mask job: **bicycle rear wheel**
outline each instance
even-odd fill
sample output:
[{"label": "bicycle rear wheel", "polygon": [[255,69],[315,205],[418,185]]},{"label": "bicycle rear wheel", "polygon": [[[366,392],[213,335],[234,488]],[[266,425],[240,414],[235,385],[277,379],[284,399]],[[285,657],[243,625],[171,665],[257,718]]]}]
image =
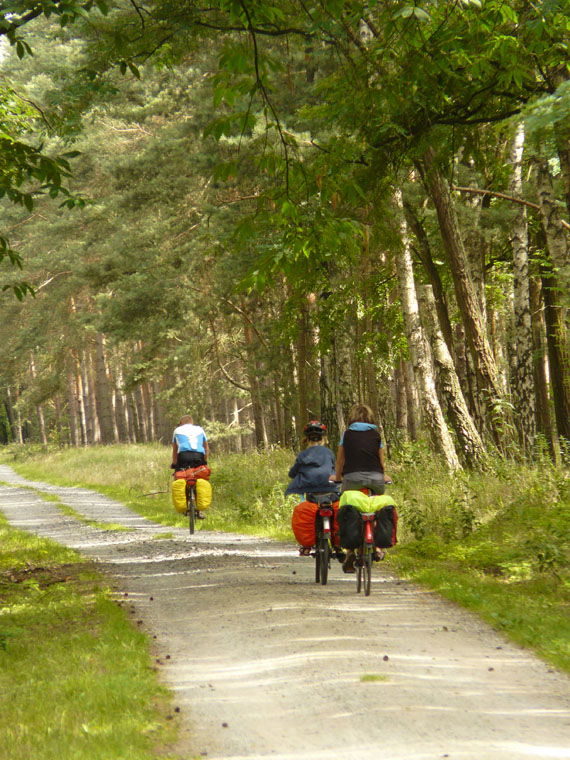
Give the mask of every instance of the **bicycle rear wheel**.
[{"label": "bicycle rear wheel", "polygon": [[189,520],[189,532],[191,535],[195,533],[196,515],[196,499],[195,486],[187,484],[186,492],[187,494],[187,512]]},{"label": "bicycle rear wheel", "polygon": [[364,566],[362,568],[364,576],[364,590],[365,596],[369,596],[371,589],[371,577],[372,561],[373,549],[371,546],[367,546],[364,553],[362,565]]},{"label": "bicycle rear wheel", "polygon": [[330,557],[330,545],[327,537],[321,535],[317,548],[317,554],[320,555],[320,579],[321,585],[327,585],[328,573]]}]

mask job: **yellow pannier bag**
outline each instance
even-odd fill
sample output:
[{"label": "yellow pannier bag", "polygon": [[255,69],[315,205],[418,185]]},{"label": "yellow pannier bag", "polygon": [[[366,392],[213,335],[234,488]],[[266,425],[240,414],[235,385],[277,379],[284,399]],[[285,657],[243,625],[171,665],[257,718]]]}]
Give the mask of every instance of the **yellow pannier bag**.
[{"label": "yellow pannier bag", "polygon": [[212,499],[212,488],[211,483],[207,480],[202,478],[196,479],[196,505],[198,510],[202,511],[207,509],[211,505]]},{"label": "yellow pannier bag", "polygon": [[345,505],[351,505],[361,512],[373,512],[374,510],[370,502],[370,497],[360,491],[348,490],[342,493],[340,498],[339,505],[341,507]]},{"label": "yellow pannier bag", "polygon": [[173,504],[177,512],[181,513],[185,513],[187,508],[186,497],[186,481],[183,479],[174,479],[171,486],[172,500]]}]

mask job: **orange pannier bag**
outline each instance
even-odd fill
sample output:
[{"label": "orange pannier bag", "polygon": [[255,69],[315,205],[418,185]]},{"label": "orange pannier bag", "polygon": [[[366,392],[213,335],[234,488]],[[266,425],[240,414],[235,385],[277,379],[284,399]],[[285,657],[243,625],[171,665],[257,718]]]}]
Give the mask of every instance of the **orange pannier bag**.
[{"label": "orange pannier bag", "polygon": [[196,480],[201,478],[205,479],[209,479],[211,474],[211,469],[205,465],[201,465],[197,467],[174,471],[174,479]]},{"label": "orange pannier bag", "polygon": [[[303,501],[295,506],[293,510],[291,523],[294,534],[297,541],[302,547],[309,548],[314,546],[316,542],[316,514],[320,505],[307,501]],[[338,501],[332,505],[334,514],[333,523],[333,545],[339,546],[339,531],[337,518],[338,510]]]}]

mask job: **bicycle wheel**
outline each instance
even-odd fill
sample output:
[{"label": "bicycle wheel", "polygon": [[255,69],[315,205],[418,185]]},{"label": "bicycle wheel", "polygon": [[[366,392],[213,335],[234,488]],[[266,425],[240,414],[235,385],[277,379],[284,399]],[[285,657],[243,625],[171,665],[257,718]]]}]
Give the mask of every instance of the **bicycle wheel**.
[{"label": "bicycle wheel", "polygon": [[362,564],[363,566],[362,568],[364,576],[364,590],[365,596],[369,596],[371,589],[371,576],[372,562],[373,548],[367,545],[365,550]]},{"label": "bicycle wheel", "polygon": [[321,554],[319,550],[321,540],[322,536],[318,531],[317,533],[315,551],[315,583],[319,583],[321,578]]},{"label": "bicycle wheel", "polygon": [[320,579],[321,585],[327,585],[330,554],[330,547],[328,539],[324,536],[321,536],[317,548],[317,552],[320,556]]},{"label": "bicycle wheel", "polygon": [[357,579],[356,577],[357,585],[357,593],[361,593],[360,592],[362,588],[363,574],[363,548],[360,548],[357,553],[355,564],[357,571]]},{"label": "bicycle wheel", "polygon": [[191,535],[195,533],[196,511],[196,500],[195,487],[191,485],[187,485],[187,512],[189,520],[189,531]]}]

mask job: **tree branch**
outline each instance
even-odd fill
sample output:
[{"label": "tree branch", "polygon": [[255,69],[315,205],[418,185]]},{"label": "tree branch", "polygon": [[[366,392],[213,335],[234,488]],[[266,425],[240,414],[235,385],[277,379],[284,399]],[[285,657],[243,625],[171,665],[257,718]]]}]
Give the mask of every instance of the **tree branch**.
[{"label": "tree branch", "polygon": [[[456,186],[452,184],[451,189],[455,191],[483,195],[488,195],[510,201],[536,210],[540,210],[539,205],[522,199],[499,192],[476,188]],[[570,229],[570,224],[561,218],[560,222],[566,229]]]}]

